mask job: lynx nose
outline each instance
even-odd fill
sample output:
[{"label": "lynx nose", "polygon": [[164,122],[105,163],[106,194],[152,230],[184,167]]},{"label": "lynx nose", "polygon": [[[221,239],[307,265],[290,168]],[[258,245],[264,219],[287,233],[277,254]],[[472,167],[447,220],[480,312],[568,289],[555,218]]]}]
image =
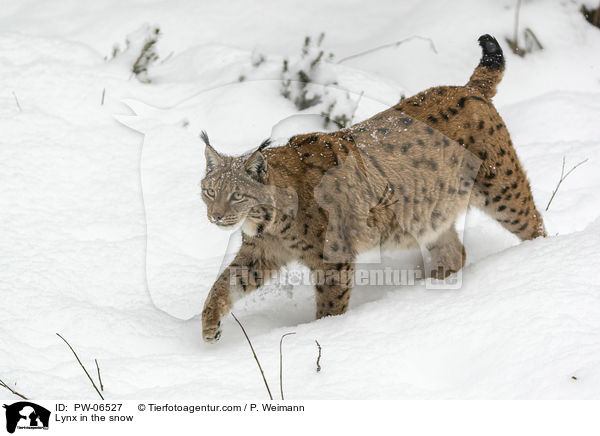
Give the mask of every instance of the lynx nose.
[{"label": "lynx nose", "polygon": [[209,217],[211,222],[215,223],[216,224],[221,224],[223,219],[223,215],[221,214],[214,214]]}]

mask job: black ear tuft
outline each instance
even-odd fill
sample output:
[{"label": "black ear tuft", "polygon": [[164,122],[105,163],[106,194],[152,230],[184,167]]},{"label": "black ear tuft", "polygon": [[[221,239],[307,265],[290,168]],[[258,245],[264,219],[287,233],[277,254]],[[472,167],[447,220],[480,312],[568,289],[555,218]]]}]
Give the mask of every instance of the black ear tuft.
[{"label": "black ear tuft", "polygon": [[270,145],[271,144],[271,140],[272,139],[268,138],[261,143],[257,150],[260,151],[264,149]]},{"label": "black ear tuft", "polygon": [[207,168],[206,172],[209,173],[215,168],[223,163],[223,159],[215,149],[211,145],[206,131],[202,129],[200,137],[205,144],[206,145],[205,150],[205,156]]},{"label": "black ear tuft", "polygon": [[252,177],[258,181],[264,181],[267,173],[267,162],[264,156],[261,152],[257,150],[248,158],[244,164],[246,170]]},{"label": "black ear tuft", "polygon": [[205,144],[205,145],[210,146],[210,142],[206,131],[204,130],[202,130],[200,134],[200,137]]}]

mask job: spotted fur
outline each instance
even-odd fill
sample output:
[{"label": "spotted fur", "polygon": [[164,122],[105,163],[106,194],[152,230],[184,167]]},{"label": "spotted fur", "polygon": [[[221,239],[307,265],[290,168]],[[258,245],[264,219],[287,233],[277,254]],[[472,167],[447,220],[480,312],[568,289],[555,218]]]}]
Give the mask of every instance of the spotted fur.
[{"label": "spotted fur", "polygon": [[484,55],[466,86],[444,86],[426,90],[371,118],[346,129],[331,133],[312,133],[293,137],[283,146],[271,147],[265,142],[253,153],[239,157],[222,156],[213,149],[206,135],[207,174],[201,183],[210,221],[222,227],[242,224],[243,242],[239,252],[231,264],[216,281],[205,303],[203,314],[203,338],[210,343],[218,340],[221,333],[220,323],[236,299],[258,288],[284,265],[294,260],[309,266],[315,276],[326,275],[315,287],[317,317],[341,314],[347,310],[353,280],[354,264],[358,254],[374,247],[424,247],[432,257],[430,274],[440,279],[462,268],[466,254],[453,226],[457,216],[471,204],[482,208],[510,231],[523,240],[545,235],[542,218],[534,204],[527,178],[515,152],[506,127],[490,100],[502,75],[504,64],[501,48],[493,37],[486,35],[479,39]]}]

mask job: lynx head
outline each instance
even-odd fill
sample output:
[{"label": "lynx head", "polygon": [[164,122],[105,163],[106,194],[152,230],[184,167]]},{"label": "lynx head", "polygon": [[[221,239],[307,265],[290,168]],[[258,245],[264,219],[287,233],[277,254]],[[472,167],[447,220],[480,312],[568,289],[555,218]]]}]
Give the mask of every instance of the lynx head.
[{"label": "lynx head", "polygon": [[201,137],[205,144],[206,170],[206,176],[201,180],[202,197],[207,207],[207,216],[210,221],[222,228],[232,228],[244,222],[246,218],[259,219],[264,215],[259,206],[274,206],[274,201],[270,186],[266,184],[268,175],[267,162],[261,150],[268,145],[268,141],[263,142],[259,148],[252,153],[234,157],[220,154],[210,144],[207,134],[203,130]]}]

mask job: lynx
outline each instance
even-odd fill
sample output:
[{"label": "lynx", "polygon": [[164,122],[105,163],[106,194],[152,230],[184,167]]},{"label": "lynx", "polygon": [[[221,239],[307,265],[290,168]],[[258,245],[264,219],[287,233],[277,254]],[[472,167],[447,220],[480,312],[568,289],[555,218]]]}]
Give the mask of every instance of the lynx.
[{"label": "lynx", "polygon": [[321,132],[294,136],[284,146],[271,146],[267,140],[253,152],[237,157],[221,155],[211,145],[207,135],[203,132],[207,169],[201,184],[209,221],[223,228],[241,225],[243,234],[241,247],[236,257],[215,282],[207,298],[202,315],[204,340],[212,344],[221,337],[221,318],[227,315],[236,300],[260,287],[281,267],[292,261],[297,261],[309,267],[315,276],[316,312],[317,317],[342,314],[347,310],[353,279],[354,265],[358,254],[378,246],[393,248],[425,247],[431,255],[429,275],[440,279],[461,269],[465,261],[466,253],[454,227],[457,216],[471,205],[481,208],[523,241],[546,235],[541,215],[535,207],[527,177],[517,157],[504,122],[491,102],[503,74],[505,62],[501,48],[493,37],[486,35],[479,38],[483,56],[466,86],[445,86],[432,88],[413,96],[365,121],[332,133]]}]

